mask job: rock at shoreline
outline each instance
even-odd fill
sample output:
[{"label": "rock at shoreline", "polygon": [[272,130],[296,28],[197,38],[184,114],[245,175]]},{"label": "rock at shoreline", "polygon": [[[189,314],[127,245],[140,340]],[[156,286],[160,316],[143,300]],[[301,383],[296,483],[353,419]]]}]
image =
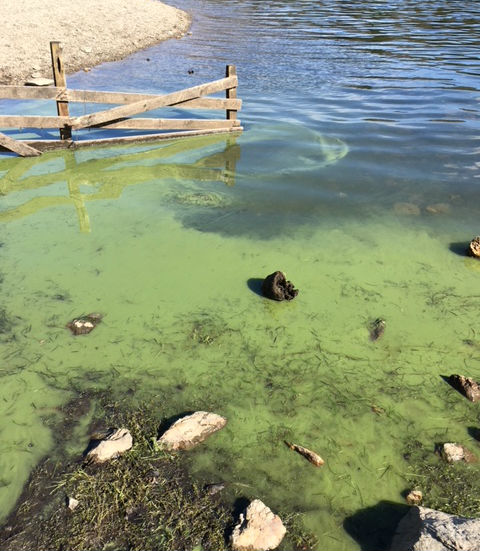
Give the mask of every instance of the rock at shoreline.
[{"label": "rock at shoreline", "polygon": [[473,257],[480,258],[480,236],[477,236],[471,241],[467,249],[467,253],[468,255]]},{"label": "rock at shoreline", "polygon": [[448,383],[466,397],[469,401],[475,402],[480,400],[480,385],[475,381],[471,378],[465,377],[461,375],[453,374],[448,378]]},{"label": "rock at shoreline", "polygon": [[389,551],[478,551],[480,539],[480,519],[470,519],[452,515],[426,508],[414,506],[402,519],[397,528]]},{"label": "rock at shoreline", "polygon": [[32,77],[32,78],[28,80],[25,82],[25,86],[38,86],[42,87],[47,86],[53,86],[54,84],[54,80],[48,78],[38,77]]},{"label": "rock at shoreline", "polygon": [[280,271],[276,271],[265,278],[262,284],[262,292],[265,297],[274,300],[280,301],[287,300],[291,300],[297,296],[299,292],[290,281],[287,281],[284,273]]},{"label": "rock at shoreline", "polygon": [[217,414],[201,411],[199,411],[178,420],[157,440],[157,444],[161,447],[171,451],[182,450],[189,450],[205,440],[208,436],[224,427],[228,421],[223,417]]},{"label": "rock at shoreline", "polygon": [[409,494],[405,497],[406,501],[409,505],[418,505],[422,502],[423,498],[423,495],[421,491],[417,490],[413,490],[408,493]]},{"label": "rock at shoreline", "polygon": [[102,463],[118,456],[130,449],[133,444],[133,440],[129,431],[123,427],[119,429],[114,429],[109,435],[102,439],[93,441],[92,447],[85,456],[86,462]]},{"label": "rock at shoreline", "polygon": [[286,529],[279,516],[275,515],[263,502],[257,499],[250,503],[244,514],[240,514],[239,522],[236,526],[231,537],[232,547],[234,551],[266,551],[277,548],[286,533]]},{"label": "rock at shoreline", "polygon": [[444,443],[441,449],[441,457],[449,463],[460,461],[464,461],[468,463],[476,462],[476,457],[466,448],[462,445],[455,443]]}]

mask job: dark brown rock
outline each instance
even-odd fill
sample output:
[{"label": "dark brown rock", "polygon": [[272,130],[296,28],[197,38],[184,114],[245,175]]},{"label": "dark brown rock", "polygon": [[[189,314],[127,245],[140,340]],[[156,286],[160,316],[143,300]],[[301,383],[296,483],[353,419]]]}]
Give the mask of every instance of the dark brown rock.
[{"label": "dark brown rock", "polygon": [[451,386],[457,390],[466,397],[469,401],[475,402],[480,400],[480,385],[475,381],[471,378],[465,377],[461,375],[453,374],[449,377],[448,381]]},{"label": "dark brown rock", "polygon": [[373,341],[377,340],[382,337],[385,331],[386,325],[386,321],[380,318],[377,318],[370,326],[370,339]]},{"label": "dark brown rock", "polygon": [[467,249],[467,253],[468,255],[473,257],[480,258],[480,236],[477,236],[471,241]]},{"label": "dark brown rock", "polygon": [[280,271],[276,271],[265,278],[262,285],[262,292],[264,296],[273,300],[281,301],[286,300],[291,300],[296,297],[299,292],[290,281],[287,281],[284,273]]}]

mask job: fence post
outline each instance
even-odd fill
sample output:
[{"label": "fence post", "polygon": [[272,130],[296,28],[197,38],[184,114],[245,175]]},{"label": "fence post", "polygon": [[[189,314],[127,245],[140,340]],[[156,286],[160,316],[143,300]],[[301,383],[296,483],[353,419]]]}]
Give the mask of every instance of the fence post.
[{"label": "fence post", "polygon": [[[62,49],[60,43],[56,41],[51,41],[50,46],[54,83],[56,87],[61,87],[66,88],[66,79],[62,57],[61,59]],[[69,116],[69,112],[68,101],[60,101],[56,100],[57,110],[57,114],[60,116]],[[60,129],[60,140],[69,140],[72,136],[71,127],[66,125]]]},{"label": "fence post", "polygon": [[[230,88],[226,90],[226,99],[237,99],[237,89],[235,86],[234,88]],[[235,65],[226,65],[226,77],[236,76],[236,69]],[[233,110],[227,109],[226,112],[226,120],[237,120],[237,110]]]}]

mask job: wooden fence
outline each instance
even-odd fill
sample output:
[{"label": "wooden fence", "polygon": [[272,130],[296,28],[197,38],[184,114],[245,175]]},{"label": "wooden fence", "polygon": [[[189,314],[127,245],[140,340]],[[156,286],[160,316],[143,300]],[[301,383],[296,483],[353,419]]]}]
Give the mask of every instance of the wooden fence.
[{"label": "wooden fence", "polygon": [[[54,86],[42,87],[18,86],[0,86],[0,99],[29,100],[55,100],[57,108],[57,116],[32,116],[0,115],[0,129],[12,128],[59,129],[60,140],[18,140],[0,132],[0,150],[8,150],[23,156],[38,156],[44,150],[82,147],[92,145],[159,140],[187,136],[229,132],[239,132],[243,130],[236,114],[241,108],[241,100],[237,98],[238,81],[235,66],[227,65],[224,78],[171,93],[159,95],[132,93],[73,90],[67,88],[61,53],[61,45],[57,42],[50,42],[54,80]],[[171,107],[184,109],[225,110],[225,119],[178,118],[140,118],[134,116],[163,107]],[[89,128],[140,130],[148,131],[157,130],[162,133],[129,136],[117,136],[110,138],[74,141],[72,137],[72,131]],[[75,117],[70,116],[69,107],[70,102],[109,104],[117,104],[117,107]],[[225,91],[226,98],[210,98],[205,96]]]}]

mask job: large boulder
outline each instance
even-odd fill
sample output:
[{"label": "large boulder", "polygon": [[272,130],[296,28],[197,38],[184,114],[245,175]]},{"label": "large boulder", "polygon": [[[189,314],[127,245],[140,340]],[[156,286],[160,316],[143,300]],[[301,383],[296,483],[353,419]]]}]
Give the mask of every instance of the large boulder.
[{"label": "large boulder", "polygon": [[180,450],[188,450],[205,440],[208,436],[224,427],[228,421],[223,417],[216,414],[202,411],[198,411],[190,415],[183,417],[178,420],[157,440],[157,444],[162,448],[173,451]]},{"label": "large boulder", "polygon": [[87,453],[85,458],[87,462],[101,463],[114,458],[120,455],[131,448],[133,444],[133,440],[129,431],[123,427],[118,429],[113,429],[108,435],[101,439],[93,440]]},{"label": "large boulder", "polygon": [[389,551],[480,551],[480,519],[471,519],[448,514],[431,509],[414,506],[399,523]]},{"label": "large boulder", "polygon": [[266,551],[277,548],[286,533],[286,529],[279,516],[275,515],[262,501],[256,499],[249,504],[244,514],[240,514],[239,522],[234,529],[231,537],[232,547],[234,551]]}]

